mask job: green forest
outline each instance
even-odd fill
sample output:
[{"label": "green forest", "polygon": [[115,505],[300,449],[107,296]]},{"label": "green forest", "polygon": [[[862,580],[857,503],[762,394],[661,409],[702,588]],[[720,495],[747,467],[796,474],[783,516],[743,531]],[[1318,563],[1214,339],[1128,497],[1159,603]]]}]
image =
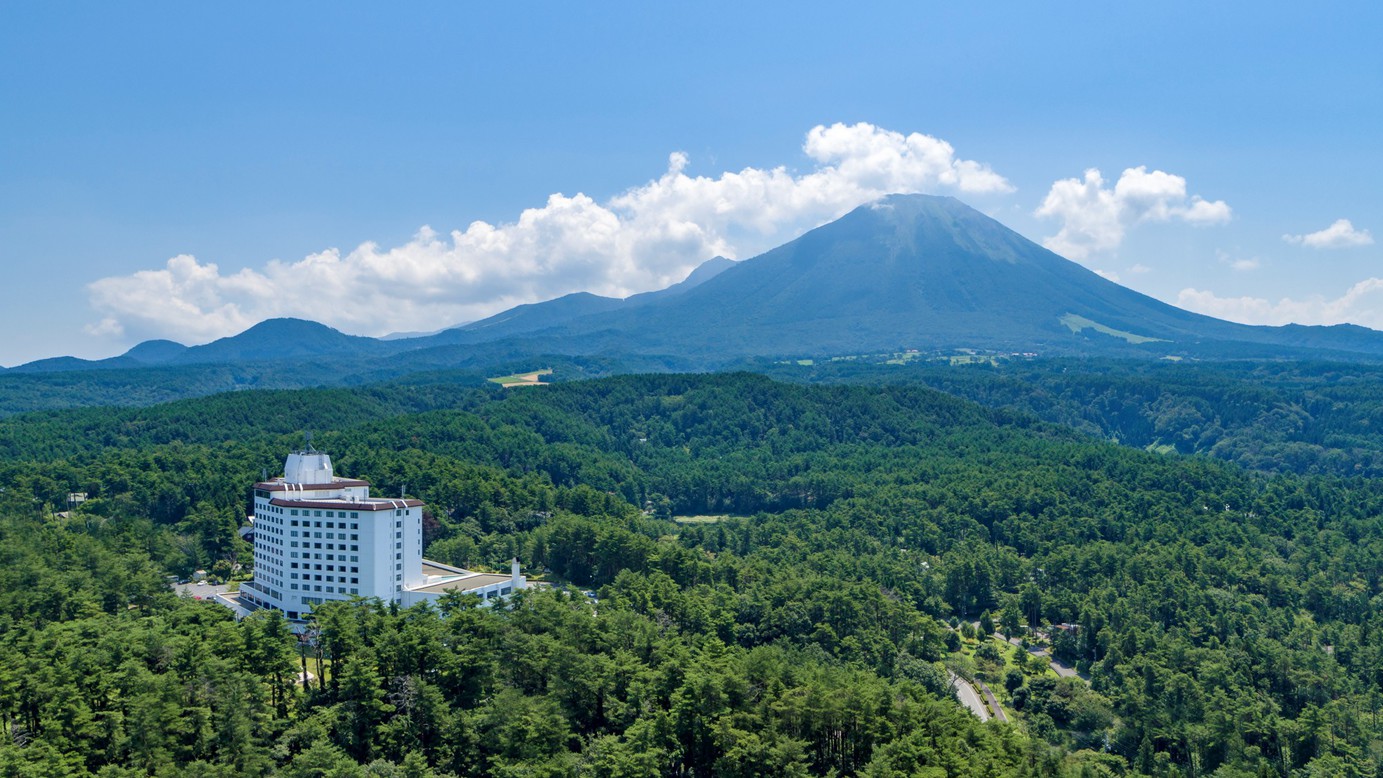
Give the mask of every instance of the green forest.
[{"label": "green forest", "polygon": [[[40,411],[0,419],[0,776],[24,776],[1382,776],[1383,769],[1383,482],[1377,481],[1379,375],[1351,366],[1033,366],[842,373],[617,376],[513,391],[428,379],[351,388],[243,391],[144,407]],[[306,642],[273,612],[236,621],[225,607],[175,594],[168,581],[205,569],[218,578],[245,576],[251,553],[239,536],[254,480],[277,469],[309,430],[342,474],[425,500],[426,556],[473,569],[505,570],[512,556],[544,584],[494,608],[460,595],[408,610],[375,601],[329,604],[315,611]],[[954,687],[988,688],[1007,720],[982,721],[955,699]]]}]

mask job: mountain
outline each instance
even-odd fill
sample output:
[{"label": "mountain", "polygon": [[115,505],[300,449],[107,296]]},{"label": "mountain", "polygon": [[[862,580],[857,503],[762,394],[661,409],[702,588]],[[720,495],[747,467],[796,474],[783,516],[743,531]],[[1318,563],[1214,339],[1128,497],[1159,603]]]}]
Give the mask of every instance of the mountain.
[{"label": "mountain", "polygon": [[555,327],[588,315],[616,309],[624,305],[625,300],[600,296],[584,292],[578,292],[543,302],[520,305],[490,317],[450,330],[437,336],[438,340],[463,334],[478,335],[480,340],[492,340]]},{"label": "mountain", "polygon": [[[637,294],[621,299],[600,296],[584,292],[575,293],[538,303],[524,304],[479,321],[449,329],[432,340],[433,345],[448,342],[486,342],[560,327],[570,322],[590,315],[619,310],[628,310],[682,294],[715,277],[725,270],[736,265],[736,261],[716,256],[698,266],[682,281],[663,289]],[[419,339],[419,343],[425,343],[427,339]]]},{"label": "mountain", "polygon": [[55,357],[36,360],[6,369],[2,372],[13,374],[33,374],[90,371],[137,367],[141,364],[122,355],[102,360],[91,360],[68,356]]},{"label": "mountain", "polygon": [[170,340],[150,340],[138,344],[126,352],[122,357],[144,364],[159,364],[171,361],[187,351],[188,347]]},{"label": "mountain", "polygon": [[[139,368],[152,365],[226,363],[281,359],[287,357],[350,357],[356,355],[380,356],[402,352],[428,352],[451,344],[489,342],[551,328],[586,315],[626,307],[633,307],[685,292],[738,263],[717,256],[699,265],[682,281],[661,290],[637,294],[623,300],[578,292],[544,302],[520,305],[483,320],[426,333],[395,333],[374,339],[346,335],[324,325],[297,319],[269,319],[241,333],[203,346],[190,347],[168,340],[149,340],[136,345],[122,355],[98,361],[66,356],[37,360],[11,368],[0,367],[0,373],[32,374]],[[425,366],[456,361],[446,355],[434,359],[422,358]]]},{"label": "mountain", "polygon": [[868,204],[783,246],[729,268],[689,290],[636,306],[614,306],[527,331],[528,336],[561,353],[591,353],[617,346],[631,353],[679,354],[713,362],[723,357],[835,355],[905,349],[944,350],[968,348],[1053,354],[1097,353],[1195,356],[1204,358],[1294,356],[1321,351],[1336,355],[1383,355],[1383,333],[1352,326],[1271,328],[1236,324],[1182,310],[1117,284],[1038,245],[953,198],[899,194]]},{"label": "mountain", "polygon": [[734,260],[718,256],[704,262],[696,268],[682,281],[664,289],[637,294],[626,298],[626,302],[633,304],[642,304],[682,294],[717,276],[721,273],[739,264]]},{"label": "mountain", "polygon": [[[377,339],[384,341],[418,338],[431,336],[450,328],[443,328],[439,329],[426,331],[407,331],[395,332],[380,336]],[[464,322],[453,326],[459,327],[464,326],[470,322]]]},{"label": "mountain", "polygon": [[6,370],[0,367],[0,372],[9,372],[20,374],[69,372],[121,369],[132,369],[169,362],[186,350],[187,346],[166,340],[150,340],[138,344],[119,356],[97,360],[90,360],[67,356],[36,360]]},{"label": "mountain", "polygon": [[172,360],[179,364],[218,363],[268,361],[283,361],[330,356],[368,357],[381,355],[393,350],[385,342],[372,338],[348,335],[322,324],[293,318],[281,318],[264,321],[237,335],[217,340],[207,344],[188,348]]}]

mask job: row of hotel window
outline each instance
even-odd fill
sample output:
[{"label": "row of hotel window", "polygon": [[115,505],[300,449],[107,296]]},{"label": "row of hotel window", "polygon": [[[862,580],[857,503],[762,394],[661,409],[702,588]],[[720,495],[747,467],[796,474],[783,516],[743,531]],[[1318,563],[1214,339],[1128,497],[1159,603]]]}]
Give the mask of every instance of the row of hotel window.
[{"label": "row of hotel window", "polygon": [[[323,528],[323,522],[313,522],[294,520],[290,520],[289,526],[294,527],[308,527]],[[325,527],[329,529],[347,529],[347,522],[340,522],[338,526],[334,526],[338,523],[329,521],[325,523]],[[354,530],[359,528],[358,522],[350,522],[348,528]],[[331,511],[327,511],[329,516]],[[320,510],[317,515],[320,515]],[[344,512],[342,517],[344,518]]]},{"label": "row of hotel window", "polygon": [[[294,508],[285,512],[290,516],[317,517],[323,517],[324,511],[320,510],[298,509]],[[342,511],[327,510],[324,516],[328,518],[346,518],[359,519],[359,511]],[[267,505],[261,505],[262,510],[268,513],[283,515],[285,511],[281,506]],[[400,511],[396,510],[395,515],[401,515]]]},{"label": "row of hotel window", "polygon": [[[255,549],[267,551],[276,549],[270,547],[282,546],[282,541],[270,538],[264,538],[255,542]],[[359,550],[358,544],[351,544],[348,549],[346,543],[326,543],[326,550],[355,551]],[[302,548],[310,548],[323,549],[323,543],[303,542]],[[291,548],[299,548],[299,541],[291,541],[289,544]],[[396,543],[396,548],[401,548],[401,544]]]},{"label": "row of hotel window", "polygon": [[[307,581],[311,580],[320,581],[324,580],[323,575],[317,574],[316,576],[304,572],[302,580]],[[326,574],[325,581],[334,583],[337,582],[336,576]],[[349,583],[358,584],[358,577],[350,577]],[[291,573],[289,577],[295,580],[299,577],[299,573]],[[340,583],[346,583],[346,576],[340,576]],[[292,588],[296,588],[296,584],[292,584]]]},{"label": "row of hotel window", "polygon": [[[359,522],[343,522],[326,521],[325,528],[331,529],[346,529],[359,530]],[[315,528],[323,528],[323,522],[293,519],[289,521],[289,526],[294,527]],[[256,515],[256,519],[265,524],[276,524],[280,525],[284,523],[282,518],[260,513]],[[345,518],[345,512],[342,512],[341,518]],[[332,515],[333,511],[327,511],[328,515]],[[318,511],[319,517],[322,512]]]},{"label": "row of hotel window", "polygon": [[[288,524],[292,527],[301,527],[305,529],[359,530],[359,522],[338,522],[328,521],[324,523],[320,521],[313,522],[293,520]],[[269,524],[276,523],[281,524],[282,520],[267,516],[258,516],[264,523]],[[282,535],[282,530],[277,530],[271,527],[265,527],[270,531]],[[395,521],[395,529],[402,529],[402,521]],[[298,533],[294,531],[290,536],[297,537]],[[321,533],[316,533],[316,537],[321,537]],[[353,540],[358,536],[352,535]],[[329,532],[328,537],[333,537]],[[309,536],[304,533],[304,537]]]}]

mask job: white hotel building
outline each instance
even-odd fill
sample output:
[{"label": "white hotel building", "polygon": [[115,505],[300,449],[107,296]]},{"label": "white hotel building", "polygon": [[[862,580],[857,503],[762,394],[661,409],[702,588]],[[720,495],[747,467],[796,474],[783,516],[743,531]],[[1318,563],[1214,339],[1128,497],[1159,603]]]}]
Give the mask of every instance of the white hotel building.
[{"label": "white hotel building", "polygon": [[515,560],[508,575],[476,573],[422,559],[422,502],[414,499],[370,497],[368,481],[335,477],[329,455],[309,449],[288,455],[283,476],[255,484],[253,524],[254,580],[241,584],[238,600],[241,609],[274,608],[296,621],[306,619],[314,605],[327,601],[364,597],[397,602],[406,607],[453,590],[476,594],[487,602],[527,587]]}]

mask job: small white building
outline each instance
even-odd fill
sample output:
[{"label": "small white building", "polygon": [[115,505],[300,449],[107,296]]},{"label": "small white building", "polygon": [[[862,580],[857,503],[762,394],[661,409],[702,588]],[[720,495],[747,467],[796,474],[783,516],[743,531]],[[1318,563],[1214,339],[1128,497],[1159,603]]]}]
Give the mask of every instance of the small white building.
[{"label": "small white building", "polygon": [[336,477],[328,454],[310,449],[288,455],[283,476],[255,484],[253,517],[254,579],[240,586],[238,600],[242,609],[275,608],[292,621],[307,619],[312,607],[325,601],[367,597],[408,606],[454,591],[478,594],[486,603],[527,586],[515,559],[509,575],[477,573],[422,559],[422,502],[415,499],[371,497],[368,481]]}]

